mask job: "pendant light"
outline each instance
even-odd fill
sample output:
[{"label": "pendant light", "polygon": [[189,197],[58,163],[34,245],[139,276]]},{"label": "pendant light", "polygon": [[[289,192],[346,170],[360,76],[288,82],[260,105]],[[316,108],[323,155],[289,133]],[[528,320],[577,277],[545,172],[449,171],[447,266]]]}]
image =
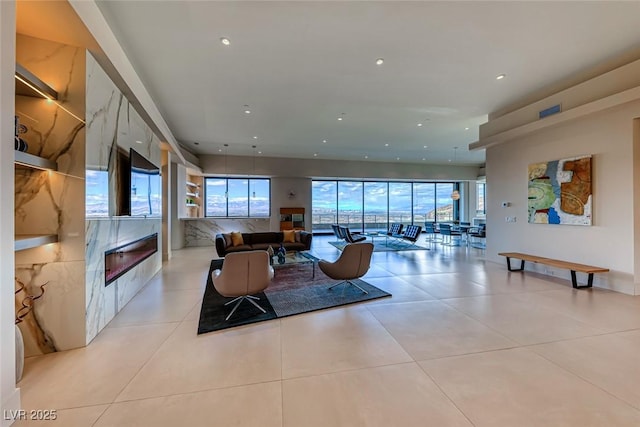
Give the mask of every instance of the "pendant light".
[{"label": "pendant light", "polygon": [[224,167],[225,177],[227,182],[226,184],[225,195],[225,199],[228,199],[228,184],[227,165],[227,160],[228,144],[224,144]]},{"label": "pendant light", "polygon": [[[256,153],[256,145],[252,145],[253,155],[253,165],[252,169],[253,175],[255,175],[255,171]],[[252,198],[256,199],[256,196],[255,187],[252,192]],[[253,185],[253,180],[250,179],[249,183]]]},{"label": "pendant light", "polygon": [[[454,201],[456,201],[460,199],[460,194],[458,190],[459,189],[454,189],[451,195],[451,199]],[[456,157],[458,146],[454,147],[454,164],[456,161],[457,155]]]}]

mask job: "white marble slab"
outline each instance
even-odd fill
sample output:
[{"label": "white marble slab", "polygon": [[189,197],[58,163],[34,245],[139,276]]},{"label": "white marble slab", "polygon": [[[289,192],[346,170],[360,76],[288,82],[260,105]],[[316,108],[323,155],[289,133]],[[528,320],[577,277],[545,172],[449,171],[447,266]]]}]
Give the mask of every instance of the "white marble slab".
[{"label": "white marble slab", "polygon": [[216,233],[228,233],[234,231],[247,233],[254,232],[266,232],[270,231],[270,218],[246,218],[238,219],[216,218],[209,218],[205,219],[192,219],[184,221],[185,246],[214,246]]}]

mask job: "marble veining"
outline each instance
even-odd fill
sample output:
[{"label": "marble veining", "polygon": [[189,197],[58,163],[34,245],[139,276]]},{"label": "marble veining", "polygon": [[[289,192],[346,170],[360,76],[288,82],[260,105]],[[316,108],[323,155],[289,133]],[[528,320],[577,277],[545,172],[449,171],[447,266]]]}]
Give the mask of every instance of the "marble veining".
[{"label": "marble veining", "polygon": [[[15,181],[15,234],[58,234],[59,243],[17,252],[15,256],[15,277],[25,284],[25,291],[31,294],[38,291],[41,284],[47,283],[45,295],[34,303],[33,309],[20,325],[25,344],[25,354],[29,356],[78,347],[85,345],[83,316],[84,312],[84,195],[85,151],[84,98],[85,50],[18,34],[16,41],[16,61],[58,91],[59,97],[56,103],[33,97],[16,95],[16,113],[27,130],[21,136],[28,144],[27,152],[57,162],[58,172],[42,171],[16,166]],[[60,105],[73,112],[80,120],[64,111]],[[22,296],[16,294],[16,304],[20,305]]]},{"label": "marble veining", "polygon": [[160,165],[161,155],[159,139],[145,123],[127,99],[109,78],[90,53],[87,57],[87,95],[86,102],[87,130],[86,161],[88,169],[108,171],[109,189],[109,216],[86,218],[85,235],[86,270],[85,275],[85,307],[86,343],[90,342],[141,288],[160,270],[162,261],[160,250],[105,287],[104,251],[155,233],[159,235],[158,248],[162,246],[162,220],[158,218],[144,218],[115,217],[117,176],[115,163],[118,151],[133,148],[156,165]]},{"label": "marble veining", "polygon": [[196,246],[211,246],[215,245],[215,235],[219,233],[225,233],[235,231],[248,233],[253,232],[265,232],[270,231],[270,218],[242,218],[238,219],[216,218],[207,218],[205,219],[193,219],[184,221],[185,246],[189,247]]}]

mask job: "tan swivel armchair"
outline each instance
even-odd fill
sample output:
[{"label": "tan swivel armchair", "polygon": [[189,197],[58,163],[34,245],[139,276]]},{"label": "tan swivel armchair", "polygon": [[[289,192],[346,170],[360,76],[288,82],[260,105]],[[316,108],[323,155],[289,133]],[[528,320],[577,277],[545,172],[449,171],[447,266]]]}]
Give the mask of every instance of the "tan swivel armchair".
[{"label": "tan swivel armchair", "polygon": [[373,247],[373,243],[355,243],[346,245],[339,258],[333,263],[323,260],[318,261],[319,268],[328,276],[333,279],[342,281],[330,287],[330,289],[342,284],[355,286],[367,295],[368,292],[356,284],[351,281],[362,277],[369,270]]},{"label": "tan swivel armchair", "polygon": [[225,320],[228,320],[234,313],[240,304],[245,300],[249,301],[264,313],[267,312],[254,301],[260,299],[252,295],[262,291],[268,287],[274,274],[274,271],[269,262],[269,254],[265,251],[248,251],[227,254],[224,260],[222,270],[214,270],[212,273],[212,280],[215,288],[223,297],[237,297],[232,300],[224,304],[225,306],[237,301],[232,310]]}]

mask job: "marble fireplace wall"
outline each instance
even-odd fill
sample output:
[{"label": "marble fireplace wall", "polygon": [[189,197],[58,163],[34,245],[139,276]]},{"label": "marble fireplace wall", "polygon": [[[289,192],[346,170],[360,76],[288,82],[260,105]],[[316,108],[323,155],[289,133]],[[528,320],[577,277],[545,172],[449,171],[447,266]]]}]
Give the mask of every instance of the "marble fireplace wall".
[{"label": "marble fireplace wall", "polygon": [[237,219],[217,218],[200,218],[196,219],[184,219],[184,227],[185,247],[196,246],[215,246],[215,234],[236,231],[248,233],[253,232],[266,232],[270,231],[270,218],[241,218]]},{"label": "marble fireplace wall", "polygon": [[[97,207],[86,221],[86,343],[90,342],[122,308],[161,268],[162,254],[160,250],[136,266],[105,288],[105,278],[104,251],[158,232],[158,246],[162,246],[162,218],[115,217],[116,179],[115,158],[119,148],[128,152],[131,147],[158,167],[161,163],[160,141],[91,55],[87,53],[86,64],[86,115],[87,119],[86,140],[86,153],[87,175],[94,173],[108,173],[108,185],[100,195],[88,188],[86,193],[102,199],[92,201]],[[91,184],[88,178],[87,187]]]},{"label": "marble fireplace wall", "polygon": [[[84,217],[85,124],[83,120],[85,108],[85,50],[18,34],[16,38],[16,61],[55,89],[60,96],[56,103],[39,98],[17,95],[15,103],[16,114],[27,131],[20,136],[28,143],[27,152],[57,162],[58,172],[52,172],[20,167],[15,169],[15,234],[57,234],[60,242],[16,252],[15,257],[16,290],[25,287],[16,296],[16,311],[26,297],[40,294],[40,285],[46,284],[44,295],[33,303],[33,309],[19,325],[25,340],[25,355],[29,356],[78,347],[85,345],[84,302],[84,262],[85,256]],[[77,118],[64,111],[59,105],[74,113]]]},{"label": "marble fireplace wall", "polygon": [[162,265],[162,258],[160,250],[105,287],[105,251],[158,232],[158,244],[161,244],[161,221],[119,217],[119,218],[87,220],[86,234],[87,240],[86,288],[87,292],[86,306],[87,342],[91,341],[126,304],[160,269]]}]

